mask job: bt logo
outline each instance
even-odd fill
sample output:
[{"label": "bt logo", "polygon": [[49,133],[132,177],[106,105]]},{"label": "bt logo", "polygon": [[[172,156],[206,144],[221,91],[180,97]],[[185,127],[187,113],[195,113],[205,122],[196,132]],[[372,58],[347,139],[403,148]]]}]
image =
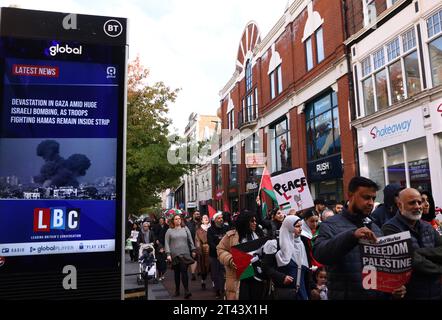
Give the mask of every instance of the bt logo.
[{"label": "bt logo", "polygon": [[78,230],[80,221],[80,209],[74,208],[56,207],[51,208],[34,208],[34,217],[33,228],[34,232],[48,232],[51,230]]}]

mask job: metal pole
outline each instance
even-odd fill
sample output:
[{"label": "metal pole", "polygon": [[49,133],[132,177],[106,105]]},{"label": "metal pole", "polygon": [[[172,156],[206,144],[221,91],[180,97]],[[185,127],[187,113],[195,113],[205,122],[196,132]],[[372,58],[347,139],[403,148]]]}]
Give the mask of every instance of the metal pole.
[{"label": "metal pole", "polygon": [[148,299],[148,276],[146,272],[143,272],[144,276],[145,291],[145,295],[147,301]]}]

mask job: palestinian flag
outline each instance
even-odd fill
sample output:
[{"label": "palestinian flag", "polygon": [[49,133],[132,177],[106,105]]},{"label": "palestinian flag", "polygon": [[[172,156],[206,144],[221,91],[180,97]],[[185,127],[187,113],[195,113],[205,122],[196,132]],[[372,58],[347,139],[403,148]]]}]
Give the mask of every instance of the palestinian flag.
[{"label": "palestinian flag", "polygon": [[267,203],[263,201],[262,204],[261,208],[262,214],[262,218],[265,219],[267,215],[268,208]]},{"label": "palestinian flag", "polygon": [[241,280],[255,276],[255,270],[253,266],[252,259],[254,258],[253,253],[258,250],[268,241],[269,237],[264,237],[258,239],[239,244],[231,248],[231,253],[235,264],[237,268],[237,277]]},{"label": "palestinian flag", "polygon": [[278,203],[276,196],[273,190],[273,187],[271,181],[270,174],[267,169],[266,166],[263,171],[259,191],[263,190],[273,201],[273,202]]},{"label": "palestinian flag", "polygon": [[166,218],[166,219],[170,219],[176,214],[180,214],[181,216],[182,212],[180,209],[173,208],[168,210],[167,210],[165,214]]},{"label": "palestinian flag", "polygon": [[217,211],[210,205],[208,205],[209,217],[210,221],[212,219],[214,215]]}]

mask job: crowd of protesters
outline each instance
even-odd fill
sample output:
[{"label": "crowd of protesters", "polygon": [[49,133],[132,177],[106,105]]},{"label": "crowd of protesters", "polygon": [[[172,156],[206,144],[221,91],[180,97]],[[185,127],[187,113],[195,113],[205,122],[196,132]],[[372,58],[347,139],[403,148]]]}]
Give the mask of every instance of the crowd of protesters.
[{"label": "crowd of protesters", "polygon": [[[191,296],[188,285],[190,271],[192,281],[200,277],[202,291],[207,289],[207,280],[210,275],[214,298],[230,300],[255,300],[278,299],[291,300],[398,299],[442,299],[442,232],[440,219],[431,193],[397,185],[387,185],[383,190],[384,198],[381,204],[375,202],[378,185],[370,179],[363,177],[354,177],[347,186],[346,201],[315,199],[313,208],[299,212],[292,210],[285,214],[277,205],[263,215],[261,199],[257,197],[255,211],[245,209],[234,214],[218,211],[210,217],[197,211],[192,214],[175,214],[170,217],[161,217],[158,222],[151,226],[145,221],[139,229],[136,223],[129,225],[130,231],[129,238],[136,248],[140,243],[155,242],[160,281],[164,278],[168,262],[175,275],[176,296],[180,296],[180,279],[184,289],[184,299]],[[374,242],[380,237],[403,232],[409,230],[413,249],[412,274],[408,283],[394,289],[391,294],[362,288],[362,262],[359,241],[366,240]],[[249,243],[259,239],[264,244],[250,252],[253,275],[243,278],[239,274],[233,258],[232,247]]]}]

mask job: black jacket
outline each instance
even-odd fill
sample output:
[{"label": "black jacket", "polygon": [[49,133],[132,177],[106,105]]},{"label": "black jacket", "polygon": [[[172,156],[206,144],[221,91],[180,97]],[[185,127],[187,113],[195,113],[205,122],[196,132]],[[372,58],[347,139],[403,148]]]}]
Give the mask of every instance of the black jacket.
[{"label": "black jacket", "polygon": [[383,191],[384,197],[384,203],[380,204],[371,214],[370,219],[380,228],[389,220],[394,217],[397,212],[397,208],[395,202],[395,197],[397,193],[401,187],[396,184],[390,184],[385,187]]},{"label": "black jacket", "polygon": [[210,227],[208,228],[207,233],[207,239],[209,246],[209,256],[212,257],[217,258],[217,254],[216,247],[219,243],[220,241],[229,230],[229,227],[223,224],[222,227],[218,228],[215,224],[216,223],[212,223]]},{"label": "black jacket", "polygon": [[144,235],[142,231],[143,230],[140,230],[137,238],[137,244],[152,243],[155,241],[154,233],[150,228],[149,231],[149,236],[148,234],[149,239],[145,239]]},{"label": "black jacket", "polygon": [[269,236],[268,237],[273,239],[277,238],[277,232],[281,227],[282,223],[274,220],[269,217],[263,218],[262,217],[262,211],[261,206],[256,206],[257,209],[256,212],[257,223],[263,228],[265,236]]},{"label": "black jacket", "polygon": [[155,224],[152,229],[155,237],[155,240],[158,240],[163,248],[165,245],[165,235],[168,229],[168,225],[166,224],[163,225],[163,227],[159,224]]},{"label": "black jacket", "polygon": [[196,231],[198,227],[197,223],[193,220],[193,219],[185,223],[188,228],[190,231],[193,241],[195,241]]},{"label": "black jacket", "polygon": [[326,266],[328,275],[328,284],[329,294],[328,296],[330,300],[358,300],[381,299],[388,297],[384,294],[373,290],[365,290],[362,286],[362,270],[363,268],[358,239],[354,237],[354,231],[359,228],[365,226],[369,228],[378,236],[382,236],[381,230],[369,219],[351,214],[346,208],[342,213],[331,217],[322,223],[313,247],[313,257],[320,263]]},{"label": "black jacket", "polygon": [[[385,235],[389,235],[406,231],[410,231],[412,246],[415,250],[422,248],[435,248],[442,245],[442,239],[438,232],[429,223],[422,221],[417,221],[414,227],[410,226],[402,215],[399,212],[396,216],[385,223],[382,229]],[[415,259],[413,262],[413,270],[411,278],[407,286],[407,292],[404,299],[423,300],[440,300],[442,297],[442,286],[440,282],[440,274],[434,273],[428,273],[424,265],[425,261]]]}]

